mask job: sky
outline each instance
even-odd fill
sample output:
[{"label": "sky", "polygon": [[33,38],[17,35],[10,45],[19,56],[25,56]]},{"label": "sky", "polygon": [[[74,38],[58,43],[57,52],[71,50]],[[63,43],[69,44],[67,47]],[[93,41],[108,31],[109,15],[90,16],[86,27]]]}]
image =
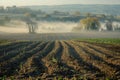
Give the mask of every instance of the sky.
[{"label": "sky", "polygon": [[14,5],[19,6],[34,5],[56,5],[69,4],[119,4],[120,6],[120,0],[0,0],[0,6],[10,6]]}]

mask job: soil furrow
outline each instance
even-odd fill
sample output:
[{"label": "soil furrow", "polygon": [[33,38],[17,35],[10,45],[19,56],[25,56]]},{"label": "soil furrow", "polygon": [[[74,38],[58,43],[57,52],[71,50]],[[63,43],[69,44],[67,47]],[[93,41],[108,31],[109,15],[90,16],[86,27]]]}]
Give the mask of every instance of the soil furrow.
[{"label": "soil furrow", "polygon": [[[11,58],[17,56],[15,55],[19,55],[20,51],[21,50],[30,44],[28,43],[24,43],[26,44],[23,44],[15,47],[18,47],[13,50],[11,50],[5,54],[3,55],[5,56],[1,56],[0,59],[0,63],[2,63],[4,61],[11,59]],[[6,51],[5,50],[5,52],[6,52]]]},{"label": "soil furrow", "polygon": [[[79,47],[76,47],[76,45],[69,41],[70,42],[66,42],[66,44],[70,47],[69,52],[70,50],[71,55],[73,55],[76,60],[77,58],[77,62],[79,65],[78,66],[80,67],[79,71],[85,75],[83,76],[89,77],[90,79],[90,75],[92,79],[93,78],[96,76],[100,76],[98,77],[103,76],[104,76],[104,74],[100,74],[101,72],[96,66],[92,65],[92,63],[87,62],[89,61],[84,60],[90,57],[91,56],[86,55],[88,56],[84,55],[83,55],[82,51],[79,50]],[[76,64],[75,63],[75,65],[76,65]],[[92,75],[91,76],[91,74],[92,74]]]},{"label": "soil furrow", "polygon": [[0,45],[0,49],[5,49],[11,47],[9,46],[14,46],[20,43],[25,43],[23,42],[19,42],[13,41],[15,42],[11,42],[7,44]]},{"label": "soil furrow", "polygon": [[[37,46],[39,44],[39,42],[33,42],[33,43],[27,45],[27,46],[23,46],[24,47],[18,50],[13,50],[12,54],[10,54],[10,56],[13,56],[13,57],[10,57],[10,60],[9,60],[9,55],[5,57],[8,57],[8,59],[3,62],[0,63],[2,65],[5,65],[6,63],[9,63],[11,61],[11,59],[13,59],[16,58],[17,56],[19,57],[19,55],[25,55],[23,53],[27,52],[34,47]],[[16,56],[14,54],[16,54]],[[5,60],[6,58],[4,58]],[[13,54],[13,55],[12,55]],[[5,63],[5,64],[4,64]]]},{"label": "soil furrow", "polygon": [[[86,45],[83,43],[79,43],[79,44],[82,50],[83,49],[87,54],[88,52],[88,56],[89,54],[94,61],[96,60],[100,62],[98,63],[103,63],[105,67],[106,65],[107,69],[108,67],[112,69],[111,70],[115,71],[116,73],[118,71],[120,66],[118,64],[117,66],[115,62],[115,65],[111,60],[110,62],[109,58],[103,58],[106,56],[102,55],[99,55],[100,53],[93,50],[90,49],[92,48],[90,48]],[[112,63],[113,63],[113,64],[112,65]],[[100,64],[100,66],[101,66],[101,65]]]},{"label": "soil furrow", "polygon": [[69,48],[65,43],[64,41],[61,41],[61,44],[63,48],[61,58],[62,64],[63,62],[65,66],[65,63],[67,68],[68,66],[68,71],[66,71],[70,74],[69,75],[73,76],[73,75],[78,73],[78,71],[74,68],[77,67],[70,63],[74,61],[71,60],[73,60],[72,56],[69,52]]},{"label": "soil furrow", "polygon": [[[74,45],[73,46],[72,43],[67,41],[65,43],[66,43],[69,49],[68,50],[69,50],[69,53],[71,54],[71,58],[74,58],[72,59],[73,62],[75,59],[77,62],[75,65],[78,64],[78,65],[84,71],[84,70],[87,70],[88,71],[89,70],[90,72],[93,72],[93,70],[89,67],[89,64],[84,61],[83,61],[83,59],[79,56],[79,53],[77,53],[77,51],[75,49]],[[86,66],[86,69],[85,66]],[[85,71],[85,72],[87,72]],[[91,70],[91,71],[90,70]],[[84,72],[83,73],[84,73]]]},{"label": "soil furrow", "polygon": [[118,56],[113,52],[104,48],[104,47],[97,46],[93,44],[87,43],[86,43],[88,46],[98,52],[99,52],[109,58],[120,58],[119,56]]},{"label": "soil furrow", "polygon": [[[21,75],[21,76],[23,76],[23,77],[29,77],[29,76],[33,76],[39,73],[35,73],[34,71],[35,71],[36,67],[34,64],[36,63],[34,60],[36,58],[36,56],[40,55],[40,52],[46,47],[46,45],[48,45],[48,42],[42,42],[39,46],[36,47],[38,49],[39,49],[38,52],[32,55],[30,58],[27,59],[27,61],[25,61],[26,62],[21,64],[22,67],[20,68],[19,73],[21,74],[19,76]],[[40,64],[37,62],[37,64]],[[33,72],[34,72],[34,73]]]},{"label": "soil furrow", "polygon": [[49,51],[49,53],[46,57],[42,59],[44,63],[48,70],[48,74],[52,74],[55,70],[56,68],[55,64],[57,61],[55,57],[54,59],[54,56],[60,46],[59,47],[59,42],[57,41],[55,41],[55,45],[52,50],[50,53]]},{"label": "soil furrow", "polygon": [[106,74],[106,76],[108,76],[112,78],[116,77],[115,76],[115,73],[116,71],[110,67],[105,64],[104,64],[101,62],[97,60],[96,60],[91,56],[83,49],[81,48],[79,44],[72,41],[73,43],[74,45],[75,43],[76,48],[79,48],[77,50],[83,53],[80,54],[81,58],[82,56],[84,60],[89,63],[101,70],[101,72]]},{"label": "soil furrow", "polygon": [[109,58],[105,55],[100,53],[101,52],[98,52],[92,48],[90,47],[86,44],[85,43],[81,43],[82,45],[80,46],[83,46],[86,50],[87,51],[90,53],[92,53],[94,56],[100,58],[98,59],[105,62],[103,63],[116,67],[114,66],[119,67],[120,67],[120,59],[116,60],[113,59],[115,58]]},{"label": "soil furrow", "polygon": [[32,76],[41,76],[44,74],[42,73],[47,73],[48,71],[48,70],[43,61],[42,60],[43,58],[47,56],[49,52],[51,52],[54,46],[54,42],[48,42],[42,49],[42,50],[33,57],[32,62],[34,66],[35,69],[31,72],[27,74],[30,74]]},{"label": "soil furrow", "polygon": [[[32,44],[26,48],[21,51],[20,54],[15,57],[11,59],[6,62],[5,62],[0,66],[1,68],[0,69],[1,75],[0,76],[6,74],[7,76],[10,75],[14,74],[15,73],[19,70],[16,70],[19,68],[21,63],[25,61],[35,53],[38,51],[34,48],[37,47],[39,44],[39,42],[36,43],[36,42]],[[28,49],[29,47],[29,51]],[[2,73],[1,71],[2,69]],[[12,73],[12,74],[11,74],[11,73]]]},{"label": "soil furrow", "polygon": [[30,43],[31,42],[19,42],[15,44],[10,44],[12,45],[8,44],[10,45],[4,48],[0,48],[0,58],[4,57],[7,53],[8,55],[10,51],[12,51],[17,50],[26,45]]},{"label": "soil furrow", "polygon": [[61,61],[62,52],[63,48],[62,44],[58,41],[58,49],[55,51],[57,51],[54,56],[55,59],[59,61]]}]

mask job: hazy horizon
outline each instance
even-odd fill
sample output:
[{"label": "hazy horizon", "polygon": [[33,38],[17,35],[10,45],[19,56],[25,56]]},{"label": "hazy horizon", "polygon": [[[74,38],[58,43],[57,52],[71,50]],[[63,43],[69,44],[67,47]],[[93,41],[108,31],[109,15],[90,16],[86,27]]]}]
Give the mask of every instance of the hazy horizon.
[{"label": "hazy horizon", "polygon": [[23,0],[8,0],[10,1],[6,0],[0,0],[0,6],[10,6],[14,5],[19,6],[26,6],[39,5],[63,5],[76,4],[100,4],[113,5],[119,5],[120,3],[120,1],[118,0],[93,0],[91,1],[87,0],[81,1],[83,0],[76,0],[72,1],[66,0],[59,0],[61,1],[55,0],[43,0],[45,1],[39,0],[40,1],[36,0],[37,1],[33,0],[25,0],[27,1]]}]

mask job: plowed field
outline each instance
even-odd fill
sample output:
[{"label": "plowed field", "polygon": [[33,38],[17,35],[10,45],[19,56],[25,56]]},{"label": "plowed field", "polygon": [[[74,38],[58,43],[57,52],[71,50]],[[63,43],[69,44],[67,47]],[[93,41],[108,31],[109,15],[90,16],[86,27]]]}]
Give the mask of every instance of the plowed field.
[{"label": "plowed field", "polygon": [[85,78],[93,80],[94,79],[104,79],[108,78],[113,79],[120,79],[120,54],[119,52],[115,52],[110,49],[104,48],[104,46],[101,46],[89,43],[71,40],[60,40],[58,41],[26,41],[12,42],[7,44],[1,45],[0,46],[0,77],[5,76],[5,74],[7,79],[12,78],[13,78],[16,80],[30,80],[41,79],[43,80],[50,79],[52,80],[56,78],[57,79],[61,78],[61,77],[67,80],[68,78],[69,80],[75,78],[79,80]]}]

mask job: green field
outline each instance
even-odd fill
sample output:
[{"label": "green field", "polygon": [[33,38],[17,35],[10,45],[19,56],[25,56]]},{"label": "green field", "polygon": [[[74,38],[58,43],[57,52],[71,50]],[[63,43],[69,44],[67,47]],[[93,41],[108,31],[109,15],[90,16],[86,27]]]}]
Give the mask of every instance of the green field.
[{"label": "green field", "polygon": [[90,38],[86,38],[84,39],[77,39],[75,40],[81,41],[94,43],[98,43],[111,44],[120,45],[120,38],[113,38],[115,39],[111,38],[96,38],[92,39]]}]

